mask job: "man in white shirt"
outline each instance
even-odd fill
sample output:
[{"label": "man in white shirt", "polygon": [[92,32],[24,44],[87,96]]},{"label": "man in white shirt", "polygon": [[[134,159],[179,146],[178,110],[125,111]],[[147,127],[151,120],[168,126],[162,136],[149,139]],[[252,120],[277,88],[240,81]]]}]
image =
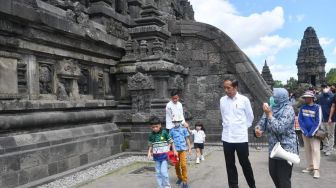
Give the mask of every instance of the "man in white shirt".
[{"label": "man in white shirt", "polygon": [[166,129],[170,130],[171,128],[175,127],[174,123],[173,122],[174,120],[178,120],[182,119],[182,123],[186,128],[188,125],[185,120],[184,115],[184,113],[182,105],[179,101],[179,99],[180,99],[177,91],[175,90],[174,89],[171,93],[171,101],[167,103],[166,108]]},{"label": "man in white shirt", "polygon": [[252,108],[250,102],[248,98],[242,95],[237,92],[238,85],[238,81],[233,79],[224,79],[224,90],[227,96],[223,96],[220,100],[220,108],[222,119],[222,124],[223,128],[222,135],[223,146],[225,158],[228,177],[229,187],[232,188],[238,188],[238,175],[237,170],[235,164],[235,152],[237,152],[238,159],[242,167],[245,178],[250,188],[255,188],[255,182],[253,172],[248,156],[249,156],[248,139],[248,128],[251,127],[254,118]]}]

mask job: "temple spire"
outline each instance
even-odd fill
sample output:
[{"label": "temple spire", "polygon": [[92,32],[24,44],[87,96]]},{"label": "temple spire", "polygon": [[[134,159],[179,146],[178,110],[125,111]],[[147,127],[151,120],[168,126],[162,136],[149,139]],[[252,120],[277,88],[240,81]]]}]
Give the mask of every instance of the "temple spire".
[{"label": "temple spire", "polygon": [[304,34],[299,51],[298,52],[298,57],[296,63],[298,70],[298,83],[306,83],[310,84],[314,86],[318,86],[325,82],[325,65],[327,60],[324,55],[323,50],[319,42],[319,40],[313,27],[309,27],[305,30]]},{"label": "temple spire", "polygon": [[266,81],[267,85],[268,85],[272,88],[274,84],[274,82],[270,69],[267,64],[267,63],[266,59],[262,70],[262,74],[261,74],[264,80]]}]

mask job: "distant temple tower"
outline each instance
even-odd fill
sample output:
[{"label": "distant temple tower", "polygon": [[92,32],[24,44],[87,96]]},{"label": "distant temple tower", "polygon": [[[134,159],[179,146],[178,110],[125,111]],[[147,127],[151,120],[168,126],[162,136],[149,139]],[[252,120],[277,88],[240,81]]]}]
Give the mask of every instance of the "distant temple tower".
[{"label": "distant temple tower", "polygon": [[270,87],[271,88],[273,88],[274,84],[274,80],[273,80],[271,72],[267,64],[266,60],[265,59],[265,63],[262,70],[262,74],[261,74],[263,78]]},{"label": "distant temple tower", "polygon": [[310,84],[314,86],[319,86],[325,82],[325,65],[327,60],[324,55],[323,50],[320,45],[318,38],[313,27],[309,27],[305,30],[303,39],[302,39],[300,48],[298,52],[298,57],[296,63],[298,70],[298,83],[306,83]]}]

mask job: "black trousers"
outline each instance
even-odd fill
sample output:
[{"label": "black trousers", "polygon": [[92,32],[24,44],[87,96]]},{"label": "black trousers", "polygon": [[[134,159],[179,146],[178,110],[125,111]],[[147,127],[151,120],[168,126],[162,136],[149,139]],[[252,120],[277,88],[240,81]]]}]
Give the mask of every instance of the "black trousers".
[{"label": "black trousers", "polygon": [[249,156],[249,152],[248,143],[232,143],[224,142],[223,140],[223,145],[224,153],[226,164],[226,168],[228,177],[229,187],[232,188],[238,188],[238,176],[237,169],[235,165],[235,152],[236,152],[246,180],[250,188],[255,188],[255,181],[252,168],[248,156]]},{"label": "black trousers", "polygon": [[276,187],[277,188],[291,188],[291,182],[292,170],[293,166],[289,164],[288,163],[288,162],[284,160],[280,160],[274,159],[269,158],[269,173]]}]

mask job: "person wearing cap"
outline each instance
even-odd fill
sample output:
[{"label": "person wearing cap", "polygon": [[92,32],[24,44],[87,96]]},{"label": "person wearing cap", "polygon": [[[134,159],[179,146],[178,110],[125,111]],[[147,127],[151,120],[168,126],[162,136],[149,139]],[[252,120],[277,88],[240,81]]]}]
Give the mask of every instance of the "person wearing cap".
[{"label": "person wearing cap", "polygon": [[238,188],[238,176],[237,169],[235,163],[235,154],[236,152],[240,163],[242,167],[243,173],[248,184],[250,188],[255,188],[255,181],[253,172],[251,164],[249,160],[248,132],[248,128],[252,126],[252,124],[254,117],[251,105],[249,99],[245,96],[238,93],[238,81],[234,79],[230,78],[226,78],[223,83],[224,87],[225,96],[221,97],[220,102],[220,108],[222,119],[222,124],[223,128],[222,133],[222,138],[224,154],[226,165],[227,176],[228,180],[229,188]]},{"label": "person wearing cap", "polygon": [[183,126],[182,123],[184,120],[183,116],[181,114],[175,115],[172,120],[173,125],[175,126],[169,130],[169,134],[170,136],[173,140],[176,151],[177,151],[179,160],[175,166],[176,174],[178,179],[176,182],[177,186],[182,184],[182,188],[188,188],[188,184],[187,163],[187,150],[191,155],[191,147],[189,137],[189,133],[186,127]]},{"label": "person wearing cap", "polygon": [[335,123],[331,121],[329,121],[329,117],[331,109],[333,102],[334,96],[330,89],[326,84],[322,84],[321,86],[322,88],[322,92],[319,96],[318,104],[321,106],[322,112],[322,123],[321,125],[323,130],[325,130],[328,134],[328,135],[323,141],[322,139],[323,145],[323,151],[327,157],[328,156],[332,153],[332,152],[334,144],[334,139]]},{"label": "person wearing cap", "polygon": [[320,140],[314,136],[318,130],[322,120],[322,111],[319,105],[314,103],[314,93],[311,91],[306,91],[302,97],[305,101],[305,104],[300,108],[299,115],[299,123],[303,136],[304,145],[305,153],[307,161],[307,168],[301,172],[308,173],[312,173],[314,178],[320,178],[320,172],[319,170],[320,166]]}]

